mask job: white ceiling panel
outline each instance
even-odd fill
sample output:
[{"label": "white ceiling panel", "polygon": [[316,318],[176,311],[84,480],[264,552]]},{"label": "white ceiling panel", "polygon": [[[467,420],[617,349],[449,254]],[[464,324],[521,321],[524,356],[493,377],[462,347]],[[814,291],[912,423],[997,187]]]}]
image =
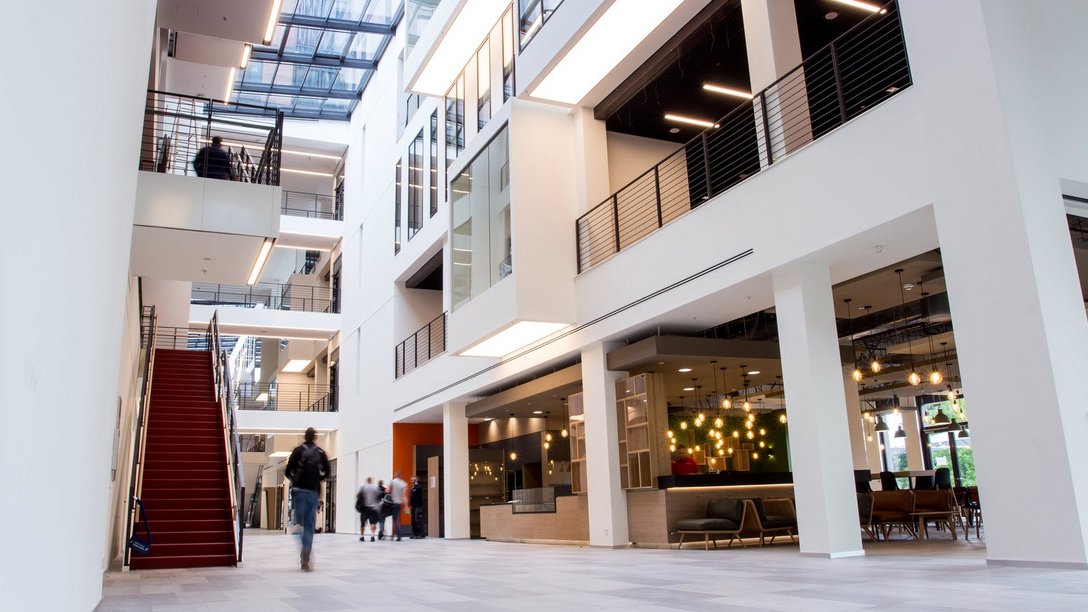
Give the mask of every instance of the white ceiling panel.
[{"label": "white ceiling panel", "polygon": [[159,279],[244,285],[250,273],[263,242],[261,237],[139,226],[133,226],[131,262],[133,275]]},{"label": "white ceiling panel", "polygon": [[180,32],[176,36],[174,59],[195,63],[226,67],[240,67],[245,43],[235,40],[209,37],[195,34]]},{"label": "white ceiling panel", "polygon": [[158,0],[157,25],[169,29],[212,37],[260,44],[263,38],[272,6],[274,0]]}]

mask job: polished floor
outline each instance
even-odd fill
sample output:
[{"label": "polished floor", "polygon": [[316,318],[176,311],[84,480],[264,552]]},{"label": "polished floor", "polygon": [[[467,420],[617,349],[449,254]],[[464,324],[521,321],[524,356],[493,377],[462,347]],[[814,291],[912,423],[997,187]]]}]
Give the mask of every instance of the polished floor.
[{"label": "polished floor", "polygon": [[432,539],[360,543],[355,536],[332,534],[316,535],[314,572],[299,571],[296,539],[290,536],[246,534],[244,568],[110,572],[104,579],[104,598],[97,610],[224,610],[229,612],[295,610],[488,610],[519,611],[579,609],[666,610],[780,610],[801,611],[875,609],[912,610],[1085,610],[1088,602],[1088,571],[987,567],[983,544],[943,539],[866,543],[867,556],[833,561],[800,557],[794,544],[744,549],[618,550]]}]

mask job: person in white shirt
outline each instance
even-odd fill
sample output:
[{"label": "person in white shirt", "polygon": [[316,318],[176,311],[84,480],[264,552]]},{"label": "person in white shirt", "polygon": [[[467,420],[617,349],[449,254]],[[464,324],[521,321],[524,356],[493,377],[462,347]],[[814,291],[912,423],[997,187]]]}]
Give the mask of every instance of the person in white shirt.
[{"label": "person in white shirt", "polygon": [[405,494],[407,490],[407,483],[401,479],[401,475],[399,471],[394,473],[393,478],[389,484],[389,493],[393,503],[391,537],[399,541],[401,540],[399,529],[400,514],[405,500]]}]

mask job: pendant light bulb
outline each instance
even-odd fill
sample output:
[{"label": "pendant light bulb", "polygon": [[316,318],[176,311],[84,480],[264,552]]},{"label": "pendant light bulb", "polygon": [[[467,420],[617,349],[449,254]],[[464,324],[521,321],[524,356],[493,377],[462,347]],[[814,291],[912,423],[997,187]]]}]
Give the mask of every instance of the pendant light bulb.
[{"label": "pendant light bulb", "polygon": [[750,412],[751,408],[751,406],[750,402],[746,401],[743,404],[743,410],[747,412]]},{"label": "pendant light bulb", "polygon": [[683,430],[687,430],[688,428],[688,423],[685,421],[681,421],[680,425],[680,429]]},{"label": "pendant light bulb", "polygon": [[861,381],[863,377],[863,375],[860,369],[856,368],[855,368],[852,373],[853,380],[857,382]]},{"label": "pendant light bulb", "polygon": [[782,414],[779,418],[779,422],[783,424],[787,424],[787,418],[786,414]]},{"label": "pendant light bulb", "polygon": [[919,385],[921,382],[921,376],[916,372],[912,371],[908,378],[908,382],[912,385]]},{"label": "pendant light bulb", "polygon": [[720,417],[715,419],[714,423],[715,427],[720,429],[724,425],[723,421]]},{"label": "pendant light bulb", "polygon": [[934,370],[930,373],[929,378],[931,384],[938,385],[943,381],[943,377],[939,371]]},{"label": "pendant light bulb", "polygon": [[731,402],[729,398],[724,398],[721,403],[723,409],[727,410],[731,408]]},{"label": "pendant light bulb", "polygon": [[874,358],[869,364],[870,370],[874,373],[879,373],[882,367],[880,362]]}]

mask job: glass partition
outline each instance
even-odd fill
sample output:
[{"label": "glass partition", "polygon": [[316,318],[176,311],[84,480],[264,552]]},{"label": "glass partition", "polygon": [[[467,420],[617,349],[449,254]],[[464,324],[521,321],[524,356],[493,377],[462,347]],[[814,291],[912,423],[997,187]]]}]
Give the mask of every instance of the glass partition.
[{"label": "glass partition", "polygon": [[406,56],[410,54],[425,30],[441,0],[407,0],[406,5],[405,17],[407,24]]},{"label": "glass partition", "polygon": [[506,126],[491,141],[450,184],[453,233],[453,309],[457,308],[513,272],[511,249],[509,171],[509,147]]}]

